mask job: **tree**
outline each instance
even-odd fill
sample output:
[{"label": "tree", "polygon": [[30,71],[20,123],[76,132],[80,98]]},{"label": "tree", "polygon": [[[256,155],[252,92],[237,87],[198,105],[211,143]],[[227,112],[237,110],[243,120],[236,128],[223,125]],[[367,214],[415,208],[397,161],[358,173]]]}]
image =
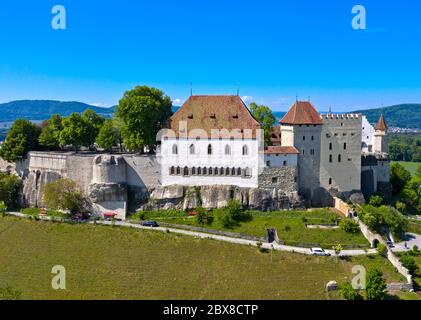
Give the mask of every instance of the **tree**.
[{"label": "tree", "polygon": [[420,164],[417,168],[416,173],[416,177],[421,177],[421,166]]},{"label": "tree", "polygon": [[383,274],[377,269],[370,269],[367,273],[366,279],[366,283],[365,296],[366,300],[382,300],[385,296],[386,292],[385,292],[387,287],[384,279],[383,278]]},{"label": "tree", "polygon": [[400,258],[400,260],[403,266],[409,271],[411,275],[415,275],[416,272],[418,268],[417,264],[415,260],[412,256],[407,253],[404,253]]},{"label": "tree", "polygon": [[156,135],[172,114],[172,103],[169,97],[159,90],[145,86],[136,86],[133,90],[127,91],[119,102],[117,109],[117,116],[123,121],[122,134],[125,147],[129,150],[142,152],[144,145],[148,147],[150,152],[153,152],[157,143],[156,139]]},{"label": "tree", "polygon": [[0,173],[0,201],[4,202],[5,206],[8,208],[14,208],[17,206],[17,202],[19,191],[21,187],[21,180],[17,176],[5,173]]},{"label": "tree", "polygon": [[196,219],[197,223],[203,226],[205,224],[209,224],[211,221],[211,217],[209,213],[202,207],[198,207],[196,210]]},{"label": "tree", "polygon": [[96,142],[100,148],[102,148],[106,150],[111,150],[113,146],[115,146],[119,144],[121,140],[121,137],[120,132],[116,126],[115,128],[113,121],[111,120],[106,120],[105,122],[99,131],[98,135],[96,139]]},{"label": "tree", "polygon": [[216,219],[220,224],[222,226],[225,228],[232,228],[236,223],[236,222],[233,217],[228,210],[220,208],[215,210],[214,209],[214,214],[216,218]]},{"label": "tree", "polygon": [[378,195],[374,195],[372,196],[371,196],[369,200],[369,204],[375,207],[379,207],[383,204],[383,200],[384,201],[382,197]]},{"label": "tree", "polygon": [[417,214],[417,213],[421,212],[421,177],[413,177],[407,184],[401,194],[402,198],[406,204],[407,205],[407,209],[409,212]]},{"label": "tree", "polygon": [[358,300],[360,299],[360,295],[358,294],[357,289],[356,291],[348,281],[347,283],[345,283],[340,287],[340,291],[344,299],[349,300]]},{"label": "tree", "polygon": [[4,202],[5,201],[0,201],[0,215],[3,216],[5,215],[7,208]]},{"label": "tree", "polygon": [[85,132],[83,145],[87,147],[91,147],[94,144],[99,132],[103,125],[105,120],[104,117],[100,116],[90,109],[87,109],[82,115],[82,119],[85,123]]},{"label": "tree", "polygon": [[59,180],[45,185],[43,192],[43,200],[48,208],[56,210],[69,210],[73,214],[83,210],[87,208],[88,202],[82,192],[77,186],[75,181],[68,179],[59,179]]},{"label": "tree", "polygon": [[82,117],[79,113],[74,113],[69,116],[63,119],[63,129],[60,133],[59,141],[61,145],[66,146],[72,145],[77,151],[81,146],[87,145],[86,140],[86,134],[87,130],[86,127],[86,123]]},{"label": "tree", "polygon": [[357,222],[353,220],[349,219],[343,219],[340,223],[340,228],[347,233],[354,233],[354,234],[359,232],[359,226]]},{"label": "tree", "polygon": [[34,124],[29,121],[23,119],[19,119],[14,122],[8,133],[5,141],[2,146],[0,150],[0,157],[9,162],[14,162],[25,157],[28,152],[38,149],[38,139],[40,132],[39,128]]},{"label": "tree", "polygon": [[265,145],[266,146],[270,145],[271,141],[272,127],[275,123],[276,119],[271,110],[269,107],[262,105],[258,105],[255,103],[253,101],[250,105],[250,109],[252,114],[256,120],[260,123],[261,126],[264,131]]},{"label": "tree", "polygon": [[411,175],[403,166],[398,163],[392,163],[391,168],[391,181],[393,188],[393,190],[396,195],[400,193],[404,188],[407,182],[411,180]]},{"label": "tree", "polygon": [[47,122],[45,126],[43,127],[40,135],[38,140],[40,145],[45,148],[49,150],[56,150],[60,148],[60,134],[63,129],[62,117],[59,115],[53,115]]}]

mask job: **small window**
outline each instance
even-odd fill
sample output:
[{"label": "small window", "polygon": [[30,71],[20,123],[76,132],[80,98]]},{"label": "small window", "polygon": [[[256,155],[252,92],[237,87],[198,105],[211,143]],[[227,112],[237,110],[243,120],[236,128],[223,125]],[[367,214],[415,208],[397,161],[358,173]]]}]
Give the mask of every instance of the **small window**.
[{"label": "small window", "polygon": [[231,169],[227,168],[225,170],[225,175],[228,176],[230,175],[230,170]]},{"label": "small window", "polygon": [[344,150],[347,150],[347,143],[344,143]]},{"label": "small window", "polygon": [[225,155],[231,155],[231,147],[228,145],[226,145],[225,148]]},{"label": "small window", "polygon": [[341,162],[342,160],[342,159],[341,155],[338,155],[338,162]]},{"label": "small window", "polygon": [[172,154],[177,155],[178,153],[178,147],[175,143],[172,148]]},{"label": "small window", "polygon": [[333,147],[332,143],[329,143],[329,150],[332,150],[333,148]]},{"label": "small window", "polygon": [[277,184],[278,182],[278,178],[276,177],[272,177],[272,182],[273,184]]},{"label": "small window", "polygon": [[313,137],[312,135],[311,140],[314,141],[314,136]]},{"label": "small window", "polygon": [[287,161],[283,161],[283,166],[287,166],[288,165]]},{"label": "small window", "polygon": [[234,176],[236,175],[236,170],[237,169],[233,168],[231,170],[231,175]]},{"label": "small window", "polygon": [[219,174],[219,171],[217,167],[214,169],[214,174],[217,175]]},{"label": "small window", "polygon": [[305,150],[303,148],[302,153],[304,156],[305,154]]},{"label": "small window", "polygon": [[200,175],[202,174],[202,170],[200,166],[197,170],[197,174]]},{"label": "small window", "polygon": [[208,146],[208,155],[212,155],[213,149],[212,150],[212,146],[210,143]]},{"label": "small window", "polygon": [[170,169],[170,175],[174,175],[175,173],[175,168],[173,165]]},{"label": "small window", "polygon": [[251,169],[250,168],[246,168],[245,171],[245,176],[247,177],[251,177]]},{"label": "small window", "polygon": [[189,175],[189,171],[188,167],[184,167],[183,174],[184,176],[188,176]]},{"label": "small window", "polygon": [[193,119],[193,114],[191,112],[188,116],[189,119]]},{"label": "small window", "polygon": [[211,168],[209,168],[209,175],[212,175],[213,173],[213,169]]},{"label": "small window", "polygon": [[176,174],[179,175],[181,174],[181,169],[182,168],[178,167],[176,169]]},{"label": "small window", "polygon": [[329,155],[329,162],[332,163],[333,161],[333,156],[331,155]]},{"label": "small window", "polygon": [[213,119],[216,119],[216,114],[214,113],[212,113],[210,117]]},{"label": "small window", "polygon": [[329,178],[329,185],[332,185],[333,181],[332,182],[332,178]]},{"label": "small window", "polygon": [[237,170],[237,175],[240,176],[242,175],[242,170],[243,169],[239,168]]},{"label": "small window", "polygon": [[267,161],[266,164],[267,167],[271,167],[271,162],[269,161]]},{"label": "small window", "polygon": [[191,144],[189,148],[190,154],[193,155],[195,154],[195,148],[194,144]]},{"label": "small window", "polygon": [[304,137],[303,135],[303,141],[307,140],[306,139],[305,135]]},{"label": "small window", "polygon": [[245,145],[243,147],[242,154],[243,152],[243,156],[247,156],[248,154],[248,147],[249,146]]},{"label": "small window", "polygon": [[221,167],[219,172],[221,176],[224,175],[224,168]]},{"label": "small window", "polygon": [[194,166],[191,170],[192,175],[196,175],[196,169]]},{"label": "small window", "polygon": [[203,169],[203,175],[207,175],[207,169],[205,166]]}]

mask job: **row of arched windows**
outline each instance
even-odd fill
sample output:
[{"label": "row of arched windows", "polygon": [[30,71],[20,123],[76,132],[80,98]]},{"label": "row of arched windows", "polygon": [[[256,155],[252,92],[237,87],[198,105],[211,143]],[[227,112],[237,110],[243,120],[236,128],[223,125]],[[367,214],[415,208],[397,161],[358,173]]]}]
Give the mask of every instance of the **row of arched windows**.
[{"label": "row of arched windows", "polygon": [[251,177],[251,168],[244,168],[246,169],[231,167],[233,168],[215,167],[192,167],[190,168],[186,166],[182,168],[178,166],[176,167],[172,166],[169,171],[170,175],[197,176],[202,176],[200,175],[209,176],[228,176]]},{"label": "row of arched windows", "polygon": [[[224,149],[225,156],[226,155],[231,155],[232,153],[232,149],[230,145],[226,145]],[[243,156],[247,156],[249,153],[249,149],[247,145],[244,145],[242,148],[242,154]],[[192,155],[196,154],[196,149],[194,144],[191,144],[189,147],[189,153]],[[178,155],[178,148],[177,144],[174,144],[172,147],[172,154],[177,155]],[[210,143],[207,148],[207,153],[208,155],[212,155],[213,153],[213,147]]]}]

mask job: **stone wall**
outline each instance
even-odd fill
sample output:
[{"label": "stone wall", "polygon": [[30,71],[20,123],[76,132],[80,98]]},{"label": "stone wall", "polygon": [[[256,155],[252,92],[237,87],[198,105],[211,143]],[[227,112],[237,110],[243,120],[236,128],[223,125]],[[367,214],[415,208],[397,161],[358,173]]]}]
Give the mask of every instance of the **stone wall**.
[{"label": "stone wall", "polygon": [[264,168],[262,173],[259,175],[258,182],[259,188],[274,190],[272,189],[281,190],[286,193],[296,192],[298,189],[297,180],[298,182],[297,171],[297,167],[288,166],[290,167],[269,168],[269,167]]}]

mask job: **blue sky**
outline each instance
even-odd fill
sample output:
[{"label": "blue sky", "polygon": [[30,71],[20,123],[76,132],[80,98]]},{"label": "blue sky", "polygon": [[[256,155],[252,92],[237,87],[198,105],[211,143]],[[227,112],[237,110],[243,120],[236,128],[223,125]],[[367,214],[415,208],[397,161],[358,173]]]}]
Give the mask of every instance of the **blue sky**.
[{"label": "blue sky", "polygon": [[[116,1],[84,0],[1,0],[0,5],[0,102],[21,99],[43,99],[74,100],[105,106],[116,105],[125,90],[144,84],[158,87],[179,103],[189,96],[192,81],[194,94],[235,94],[238,86],[245,100],[266,103],[276,110],[287,110],[297,96],[302,99],[310,98],[320,110],[349,111],[354,109],[408,102],[421,102],[421,22],[419,18],[421,2],[411,0],[390,1],[306,0],[214,0],[188,1],[182,0],[164,1],[122,0]],[[57,4],[64,5],[67,11],[67,29],[59,31],[51,29],[51,8]],[[363,4],[367,10],[367,30],[355,30],[351,27],[352,7],[357,4]]]}]

